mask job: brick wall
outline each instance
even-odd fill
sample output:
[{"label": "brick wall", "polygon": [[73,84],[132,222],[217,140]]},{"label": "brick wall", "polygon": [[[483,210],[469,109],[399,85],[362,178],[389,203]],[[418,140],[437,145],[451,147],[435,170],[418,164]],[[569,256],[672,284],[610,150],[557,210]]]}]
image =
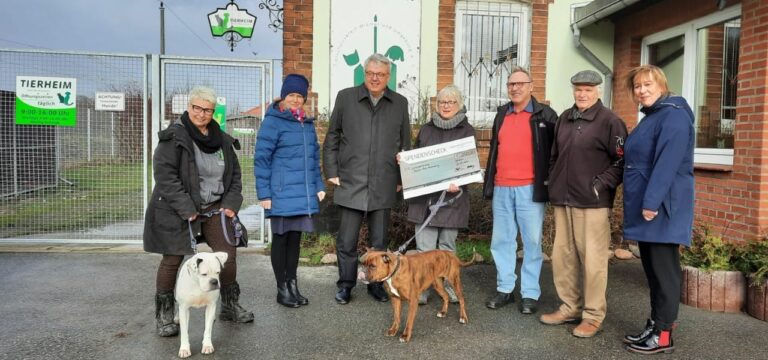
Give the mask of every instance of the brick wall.
[{"label": "brick wall", "polygon": [[[702,223],[709,224],[715,232],[730,240],[741,241],[754,238],[768,230],[768,153],[768,109],[766,105],[768,101],[768,25],[768,0],[746,0],[742,3],[742,15],[737,114],[734,147],[734,166],[716,171],[696,167],[696,219]],[[639,65],[642,37],[716,12],[716,1],[680,0],[668,0],[659,2],[615,20],[614,68],[616,80],[614,87],[614,109],[627,123],[631,129],[637,123],[636,107],[624,85],[629,68]],[[728,1],[727,6],[734,5],[740,1]]]},{"label": "brick wall", "polygon": [[455,20],[455,10],[456,0],[439,0],[438,31],[438,53],[437,76],[437,89],[441,89],[446,86],[452,84],[454,79],[454,74],[453,70],[454,64]]},{"label": "brick wall", "polygon": [[302,74],[312,81],[313,39],[313,0],[284,0],[283,57],[283,74],[296,73]]},{"label": "brick wall", "polygon": [[533,95],[539,100],[545,103],[550,103],[545,99],[546,89],[546,70],[547,48],[548,20],[548,15],[549,5],[555,1],[551,0],[533,0],[531,3],[532,8],[531,21],[531,44],[530,71],[533,78]]},{"label": "brick wall", "polygon": [[[544,97],[546,90],[546,50],[549,6],[554,0],[534,0],[531,2],[532,10],[531,21],[532,25],[531,34],[531,48],[530,71],[534,81],[534,88],[533,95],[542,102],[549,103]],[[437,90],[454,83],[454,63],[456,0],[439,0],[438,37]],[[490,129],[477,129],[476,134],[477,147],[481,165],[484,169],[486,164],[490,145],[491,133]]]}]

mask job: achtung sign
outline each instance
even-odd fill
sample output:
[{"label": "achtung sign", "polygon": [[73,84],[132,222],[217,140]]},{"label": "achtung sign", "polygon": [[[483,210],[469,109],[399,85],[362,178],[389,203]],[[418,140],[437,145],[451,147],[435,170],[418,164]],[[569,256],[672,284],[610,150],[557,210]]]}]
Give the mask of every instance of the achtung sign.
[{"label": "achtung sign", "polygon": [[95,92],[95,110],[100,111],[125,111],[125,93],[109,92]]},{"label": "achtung sign", "polygon": [[28,76],[16,76],[16,96],[15,125],[42,125],[65,126],[76,126],[77,117],[76,108],[76,79],[72,78],[38,77]]}]

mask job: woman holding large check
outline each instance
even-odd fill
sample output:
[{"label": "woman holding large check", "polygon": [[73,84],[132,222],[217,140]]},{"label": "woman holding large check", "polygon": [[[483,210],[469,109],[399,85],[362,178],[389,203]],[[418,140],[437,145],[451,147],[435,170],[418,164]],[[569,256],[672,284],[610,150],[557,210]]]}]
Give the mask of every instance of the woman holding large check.
[{"label": "woman holding large check", "polygon": [[[419,148],[443,143],[468,137],[474,137],[476,131],[468,122],[461,92],[455,85],[448,85],[437,94],[437,111],[431,115],[431,121],[423,126],[420,130],[413,148]],[[440,249],[455,251],[455,243],[459,228],[467,227],[469,214],[469,196],[462,196],[452,203],[441,208],[436,214],[416,237],[417,251],[424,251]],[[416,229],[420,228],[429,214],[429,206],[437,202],[441,192],[437,192],[409,199],[408,220],[417,224]],[[453,303],[458,301],[449,283],[445,282],[445,287]],[[450,193],[459,193],[459,186],[452,183],[445,189]],[[429,289],[420,296],[419,303],[424,304],[428,301]]]}]

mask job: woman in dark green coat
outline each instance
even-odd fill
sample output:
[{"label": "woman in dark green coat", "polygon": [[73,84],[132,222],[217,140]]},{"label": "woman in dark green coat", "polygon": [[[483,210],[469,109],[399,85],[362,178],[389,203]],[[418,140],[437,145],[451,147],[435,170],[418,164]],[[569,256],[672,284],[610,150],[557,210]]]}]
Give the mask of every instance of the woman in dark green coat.
[{"label": "woman in dark green coat", "polygon": [[[159,336],[175,336],[178,332],[178,327],[174,322],[174,289],[178,270],[185,255],[195,254],[197,241],[205,241],[213,250],[226,252],[228,257],[220,276],[222,308],[221,319],[238,322],[252,322],[254,315],[239,305],[240,288],[236,280],[236,247],[229,243],[234,236],[232,219],[239,210],[243,200],[240,167],[234,150],[239,148],[239,143],[220,129],[218,123],[211,121],[216,102],[215,92],[210,88],[196,87],[190,92],[188,108],[178,121],[159,133],[159,142],[153,157],[154,189],[145,215],[144,240],[145,251],[164,255],[157,270],[156,287],[156,325]],[[217,211],[227,216],[223,222],[219,216],[207,217],[199,215]]]}]

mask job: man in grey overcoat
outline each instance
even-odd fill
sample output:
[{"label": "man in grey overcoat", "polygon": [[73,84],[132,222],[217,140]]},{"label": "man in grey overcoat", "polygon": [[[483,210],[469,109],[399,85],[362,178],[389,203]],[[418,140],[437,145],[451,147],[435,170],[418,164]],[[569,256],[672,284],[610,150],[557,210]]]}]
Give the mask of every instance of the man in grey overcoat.
[{"label": "man in grey overcoat", "polygon": [[[379,54],[373,54],[365,62],[365,80],[363,85],[341,90],[337,95],[323,149],[323,165],[326,178],[336,186],[334,193],[334,203],[339,206],[340,222],[336,245],[339,271],[338,291],[334,299],[340,304],[346,304],[350,301],[352,289],[356,282],[358,262],[357,242],[363,218],[367,219],[371,247],[378,250],[386,250],[387,242],[386,237],[391,208],[395,205],[400,187],[400,174],[395,155],[401,151],[410,149],[410,125],[407,99],[387,88],[390,76],[390,60]],[[381,283],[368,284],[368,292],[375,300],[384,302],[390,300]]]}]

